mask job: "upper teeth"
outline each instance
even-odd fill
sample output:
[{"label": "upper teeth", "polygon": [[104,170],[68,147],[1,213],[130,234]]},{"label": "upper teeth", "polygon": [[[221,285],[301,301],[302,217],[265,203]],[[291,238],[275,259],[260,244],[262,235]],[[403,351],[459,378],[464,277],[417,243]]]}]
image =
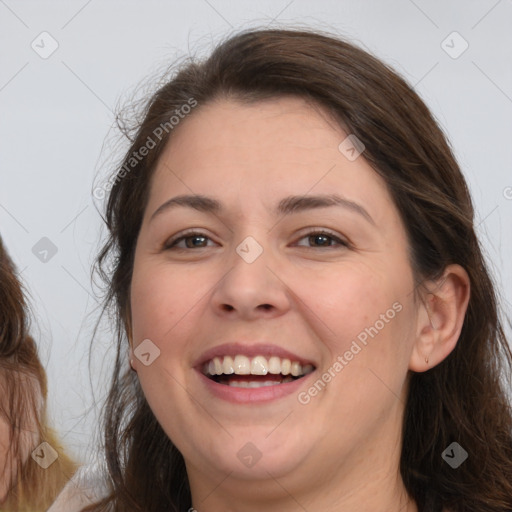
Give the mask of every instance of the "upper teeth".
[{"label": "upper teeth", "polygon": [[284,358],[273,356],[267,358],[259,355],[252,358],[242,355],[236,355],[234,358],[230,356],[216,357],[204,364],[203,372],[208,375],[220,375],[224,374],[229,375],[233,374],[240,375],[258,375],[277,374],[297,376],[301,376],[313,371],[314,367],[310,364],[302,366],[299,362]]}]

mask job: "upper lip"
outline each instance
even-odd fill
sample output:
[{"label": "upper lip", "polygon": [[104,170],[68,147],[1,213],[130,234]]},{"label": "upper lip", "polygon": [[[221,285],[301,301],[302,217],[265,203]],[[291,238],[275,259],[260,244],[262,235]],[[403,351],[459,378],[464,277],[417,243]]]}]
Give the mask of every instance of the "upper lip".
[{"label": "upper lip", "polygon": [[243,355],[251,358],[260,355],[266,357],[276,356],[284,359],[286,358],[292,361],[296,361],[303,365],[311,364],[316,368],[317,365],[311,360],[300,356],[279,346],[266,343],[252,343],[250,344],[238,342],[232,342],[219,345],[212,348],[203,353],[194,363],[194,367],[202,368],[203,364],[217,357]]}]

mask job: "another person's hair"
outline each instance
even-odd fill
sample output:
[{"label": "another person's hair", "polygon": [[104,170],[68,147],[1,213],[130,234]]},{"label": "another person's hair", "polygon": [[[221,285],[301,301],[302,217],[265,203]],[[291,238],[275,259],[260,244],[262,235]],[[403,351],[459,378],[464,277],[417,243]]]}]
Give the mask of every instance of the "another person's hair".
[{"label": "another person's hair", "polygon": [[[130,324],[130,289],[136,245],[157,161],[179,125],[170,127],[170,117],[190,110],[182,107],[197,102],[196,110],[218,99],[230,99],[243,103],[252,103],[285,96],[300,97],[330,113],[347,132],[355,135],[365,144],[364,157],[385,181],[406,229],[417,294],[425,280],[439,278],[448,264],[460,264],[470,276],[471,295],[460,338],[453,352],[441,363],[424,373],[409,373],[408,395],[404,416],[400,471],[406,488],[421,512],[436,511],[444,507],[452,511],[504,512],[512,509],[512,414],[506,384],[510,382],[512,355],[502,327],[496,292],[475,233],[473,207],[468,188],[445,136],[424,103],[410,86],[387,65],[353,45],[332,36],[306,30],[257,30],[241,32],[217,46],[209,57],[200,61],[191,58],[147,101],[138,127],[124,130],[131,144],[112,181],[104,218],[110,235],[98,258],[98,269],[107,286],[105,310],[112,306],[117,319],[117,358],[103,421],[105,447],[111,495],[85,510],[136,511],[186,510],[192,505],[184,459],[160,426],[146,400],[136,375],[128,368],[127,355]],[[453,470],[440,455],[455,440],[470,454],[466,462]],[[149,137],[157,146],[135,161],[132,155],[147,143]],[[159,126],[162,138],[154,137]]]},{"label": "another person's hair", "polygon": [[[46,414],[47,379],[44,369],[39,359],[36,345],[28,332],[27,306],[23,290],[15,272],[15,268],[0,239],[0,416],[7,423],[9,430],[9,445],[6,459],[0,470],[0,479],[12,477],[6,473],[9,458],[15,473],[15,480],[11,485],[5,501],[0,504],[0,510],[7,512],[43,512],[47,509],[70,478],[76,469],[75,463],[67,456],[53,431],[48,425]],[[58,458],[45,470],[31,458],[30,454],[37,446],[26,446],[31,436],[34,428],[39,438],[38,443],[47,442],[58,452]],[[29,452],[28,459],[23,460],[22,451]]]}]

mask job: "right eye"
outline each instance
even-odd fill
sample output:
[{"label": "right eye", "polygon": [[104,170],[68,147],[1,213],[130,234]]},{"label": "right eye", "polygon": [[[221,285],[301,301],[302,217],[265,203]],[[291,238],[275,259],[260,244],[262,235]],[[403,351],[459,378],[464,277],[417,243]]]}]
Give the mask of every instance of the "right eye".
[{"label": "right eye", "polygon": [[203,233],[194,231],[190,231],[188,232],[182,233],[166,242],[164,248],[166,250],[184,250],[197,248],[201,249],[207,247],[207,245],[202,245],[207,241],[211,239]]}]

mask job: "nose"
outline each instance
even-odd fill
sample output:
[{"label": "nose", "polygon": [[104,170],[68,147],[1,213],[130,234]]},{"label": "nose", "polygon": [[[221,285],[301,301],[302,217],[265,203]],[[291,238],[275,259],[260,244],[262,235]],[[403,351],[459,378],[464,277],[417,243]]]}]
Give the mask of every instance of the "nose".
[{"label": "nose", "polygon": [[[253,259],[255,247],[249,244],[248,246],[240,245],[232,258],[230,258],[228,270],[216,287],[212,296],[212,304],[216,314],[232,318],[237,318],[247,320],[252,320],[260,318],[272,318],[283,314],[290,308],[290,291],[281,272],[279,272],[277,264],[270,258],[267,250],[263,250],[257,257]],[[249,250],[244,253],[244,248]]]}]

